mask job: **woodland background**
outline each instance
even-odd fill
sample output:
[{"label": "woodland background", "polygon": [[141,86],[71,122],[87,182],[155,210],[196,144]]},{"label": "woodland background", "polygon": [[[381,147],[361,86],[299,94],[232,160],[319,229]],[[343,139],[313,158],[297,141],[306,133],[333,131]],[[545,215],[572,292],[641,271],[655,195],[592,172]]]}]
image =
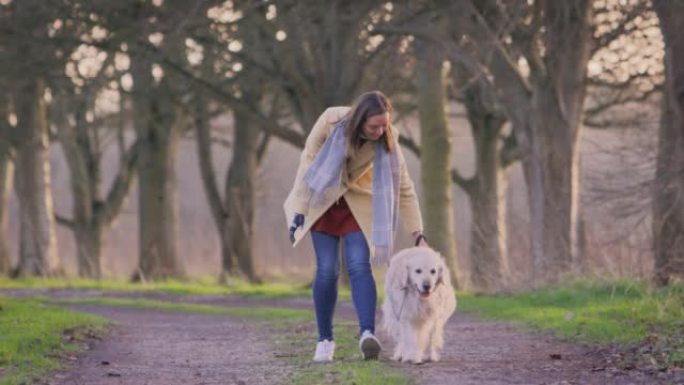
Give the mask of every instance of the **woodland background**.
[{"label": "woodland background", "polygon": [[[427,238],[447,259],[460,288],[489,292],[513,290],[579,277],[641,277],[663,286],[684,276],[684,34],[684,0],[671,0],[349,1],[0,0],[0,273],[13,277],[54,276],[147,280],[212,276],[225,283],[232,280],[308,282],[314,267],[310,244],[291,249],[281,205],[293,181],[301,147],[316,118],[328,106],[347,105],[361,92],[379,88],[393,100],[396,111],[393,117],[419,194]],[[400,245],[409,245],[408,235],[400,234]]]}]

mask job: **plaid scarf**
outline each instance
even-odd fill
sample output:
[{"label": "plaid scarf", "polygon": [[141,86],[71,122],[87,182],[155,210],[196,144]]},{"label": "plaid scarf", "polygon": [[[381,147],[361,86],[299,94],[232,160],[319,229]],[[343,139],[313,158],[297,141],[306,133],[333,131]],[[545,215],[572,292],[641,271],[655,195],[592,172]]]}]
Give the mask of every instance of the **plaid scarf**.
[{"label": "plaid scarf", "polygon": [[[373,210],[372,241],[371,252],[375,262],[388,262],[393,250],[394,242],[398,220],[398,210],[400,173],[399,160],[397,150],[390,152],[386,151],[382,145],[381,141],[375,141],[374,146],[372,206]],[[348,144],[345,134],[346,119],[337,124],[332,133],[326,140],[304,176],[302,182],[302,188],[298,195],[307,200],[310,207],[320,206],[340,188],[346,157]]]}]

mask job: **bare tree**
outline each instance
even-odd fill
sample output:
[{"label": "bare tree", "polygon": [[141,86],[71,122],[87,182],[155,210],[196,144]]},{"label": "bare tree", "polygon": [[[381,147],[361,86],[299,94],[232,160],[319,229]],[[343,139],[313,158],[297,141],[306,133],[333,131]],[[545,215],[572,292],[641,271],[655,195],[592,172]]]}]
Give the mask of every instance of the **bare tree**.
[{"label": "bare tree", "polygon": [[182,276],[182,268],[176,252],[178,206],[177,208],[175,162],[178,144],[183,126],[184,114],[172,99],[172,92],[165,83],[155,86],[152,74],[152,61],[147,53],[134,50],[131,61],[131,71],[134,84],[133,97],[134,123],[140,147],[139,163],[138,167],[140,181],[138,201],[139,213],[139,273],[142,279],[150,279]]},{"label": "bare tree", "polygon": [[[73,211],[71,219],[57,215],[58,222],[73,231],[77,246],[77,264],[79,277],[100,278],[102,274],[101,263],[101,253],[105,235],[120,211],[135,176],[135,166],[138,155],[138,147],[136,143],[128,149],[123,149],[119,170],[105,195],[102,194],[101,161],[105,138],[115,136],[117,130],[112,127],[98,128],[99,122],[89,123],[86,114],[93,114],[93,105],[97,97],[97,84],[82,88],[80,95],[59,95],[60,100],[55,103],[61,111],[56,111],[58,126],[57,136],[63,148],[70,173],[71,188],[73,196]],[[73,116],[67,113],[74,110]],[[125,115],[124,110],[118,114]],[[73,120],[73,125],[68,122]]]},{"label": "bare tree", "polygon": [[[175,164],[180,137],[189,124],[191,116],[185,102],[190,94],[190,87],[184,74],[178,72],[177,68],[186,68],[185,39],[197,20],[203,20],[209,3],[192,3],[180,1],[167,1],[158,6],[150,4],[140,8],[129,2],[127,10],[135,10],[132,19],[133,29],[129,26],[122,26],[129,49],[133,87],[132,96],[135,130],[139,142],[138,173],[140,181],[138,201],[139,213],[139,269],[134,278],[149,279],[184,276],[183,266],[176,251],[176,243],[178,235],[178,209]],[[135,35],[129,33],[135,30]]]},{"label": "bare tree", "polygon": [[[591,0],[578,0],[567,2],[546,1],[498,3],[465,1],[452,5],[452,14],[458,18],[462,33],[467,38],[468,48],[480,52],[478,61],[485,66],[482,72],[490,76],[507,116],[511,122],[520,151],[527,186],[531,218],[531,241],[534,273],[541,281],[555,281],[572,267],[578,239],[578,144],[585,91],[586,66],[590,55],[593,5]],[[523,73],[519,64],[523,59],[530,73]],[[530,20],[527,24],[515,20]]]},{"label": "bare tree", "polygon": [[0,102],[0,132],[0,275],[4,275],[8,273],[10,269],[10,256],[8,248],[7,240],[5,235],[7,227],[8,217],[7,213],[9,196],[12,184],[14,165],[12,158],[12,148],[9,141],[9,126],[4,122],[7,115],[7,111],[5,107],[5,103]]},{"label": "bare tree", "polygon": [[419,38],[415,40],[414,48],[416,57],[416,86],[421,138],[421,147],[426,150],[421,152],[421,178],[423,189],[422,206],[425,219],[425,231],[430,240],[430,244],[444,256],[455,279],[456,246],[454,228],[454,210],[452,202],[452,186],[450,173],[452,156],[450,132],[446,119],[446,101],[443,65],[444,58],[440,51],[440,47],[430,42]]},{"label": "bare tree", "polygon": [[13,130],[13,139],[16,144],[16,163],[15,188],[20,210],[20,229],[19,262],[12,274],[14,276],[48,276],[56,273],[59,266],[50,175],[48,127],[46,103],[43,97],[45,87],[43,79],[25,79],[14,91],[15,112],[17,116],[17,129]]},{"label": "bare tree", "polygon": [[[266,7],[244,4],[242,8],[229,10],[241,15],[229,31],[219,19],[211,20],[211,27],[203,31],[197,31],[193,38],[202,43],[202,61],[198,76],[219,87],[207,89],[202,82],[195,82],[194,115],[202,179],[212,215],[221,241],[222,257],[222,272],[218,280],[225,283],[234,277],[242,276],[253,282],[259,282],[260,278],[255,268],[253,245],[256,180],[260,157],[267,147],[269,134],[262,132],[258,119],[274,121],[273,117],[267,116],[261,99],[265,96],[265,77],[255,68],[243,68],[240,60],[226,55],[223,47],[231,41],[236,41],[249,47],[251,57],[256,58],[269,51],[260,46],[263,42],[255,25],[266,22],[264,18]],[[212,161],[212,131],[209,120],[211,116],[221,112],[225,114],[230,112],[233,118],[232,143],[232,156],[222,189],[218,186],[216,174]],[[223,99],[229,103],[218,105],[216,99]],[[209,104],[216,106],[217,112],[210,112]],[[219,95],[210,92],[218,90]],[[278,108],[273,106],[270,110],[274,111]]]},{"label": "bare tree", "polygon": [[212,162],[212,144],[211,129],[208,121],[209,115],[207,107],[209,99],[205,97],[203,90],[199,89],[195,99],[195,125],[202,178],[214,221],[217,227],[221,241],[222,255],[222,272],[219,280],[226,283],[231,277],[243,275],[253,282],[261,281],[254,267],[254,256],[252,251],[254,210],[255,206],[255,180],[263,141],[265,137],[251,119],[252,115],[239,108],[234,111],[233,156],[224,183],[225,188],[222,193],[216,182],[217,178]]},{"label": "bare tree", "polygon": [[15,166],[14,186],[19,203],[20,217],[19,263],[12,273],[17,276],[48,276],[58,272],[59,267],[50,175],[47,105],[49,94],[47,86],[54,73],[56,45],[54,39],[59,36],[52,23],[64,9],[63,5],[57,2],[46,3],[27,0],[0,5],[0,34],[9,38],[0,40],[0,48],[3,52],[0,62],[2,82],[8,91],[11,106],[9,110],[16,119],[14,126],[8,129],[8,137],[14,148]]},{"label": "bare tree", "polygon": [[684,39],[681,34],[684,27],[684,2],[655,0],[654,7],[659,19],[665,43],[665,57],[666,79],[662,116],[660,125],[656,180],[653,201],[653,245],[655,256],[655,282],[665,286],[673,276],[684,276]]},{"label": "bare tree", "polygon": [[475,146],[475,158],[476,170],[471,178],[465,179],[453,170],[453,179],[468,195],[472,213],[470,248],[471,269],[470,273],[472,284],[475,290],[487,292],[498,292],[506,286],[509,274],[507,240],[506,209],[505,194],[507,182],[506,170],[517,158],[517,149],[512,135],[504,136],[504,125],[507,120],[497,106],[491,88],[482,77],[472,73],[458,62],[454,62],[454,72],[455,84],[461,95],[460,99],[465,107]]}]

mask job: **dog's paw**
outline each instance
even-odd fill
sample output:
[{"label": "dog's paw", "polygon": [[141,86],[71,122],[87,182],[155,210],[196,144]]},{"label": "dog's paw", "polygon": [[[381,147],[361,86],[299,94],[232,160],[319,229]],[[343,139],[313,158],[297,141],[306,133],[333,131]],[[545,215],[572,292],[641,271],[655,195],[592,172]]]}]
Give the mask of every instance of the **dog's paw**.
[{"label": "dog's paw", "polygon": [[401,352],[395,352],[392,357],[392,360],[399,362],[401,362],[403,359]]},{"label": "dog's paw", "polygon": [[429,359],[432,362],[438,362],[441,360],[441,356],[439,352],[431,352]]},{"label": "dog's paw", "polygon": [[421,357],[416,356],[412,356],[405,359],[405,362],[408,362],[415,365],[419,365],[425,362],[423,360]]}]

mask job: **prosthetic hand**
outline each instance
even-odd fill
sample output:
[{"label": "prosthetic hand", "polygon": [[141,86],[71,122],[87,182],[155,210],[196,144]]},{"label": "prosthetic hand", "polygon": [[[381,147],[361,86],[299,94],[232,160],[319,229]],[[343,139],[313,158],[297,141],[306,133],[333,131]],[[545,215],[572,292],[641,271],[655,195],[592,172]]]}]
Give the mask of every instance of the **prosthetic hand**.
[{"label": "prosthetic hand", "polygon": [[293,219],[292,223],[289,228],[289,236],[291,243],[295,243],[295,233],[298,228],[303,227],[304,223],[304,218],[305,218],[303,214],[296,213]]}]

